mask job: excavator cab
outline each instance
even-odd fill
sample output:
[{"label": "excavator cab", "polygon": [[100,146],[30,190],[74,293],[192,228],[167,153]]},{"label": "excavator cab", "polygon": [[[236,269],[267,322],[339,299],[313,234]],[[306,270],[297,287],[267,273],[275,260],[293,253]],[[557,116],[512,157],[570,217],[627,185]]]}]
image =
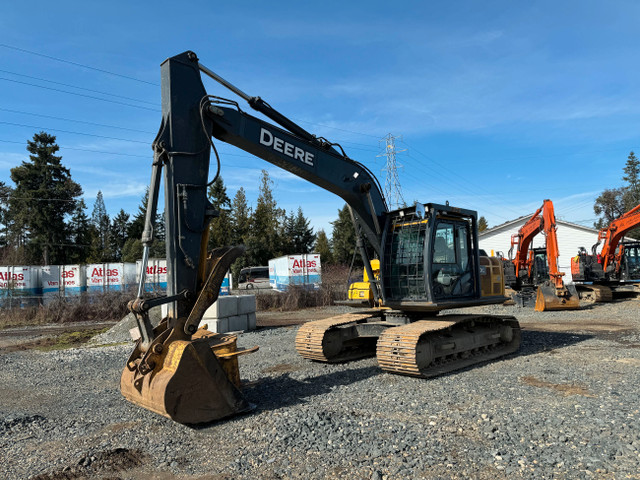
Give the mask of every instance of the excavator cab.
[{"label": "excavator cab", "polygon": [[631,282],[640,282],[640,242],[622,242],[619,248],[622,250],[620,257],[621,259],[620,264],[620,277],[622,281]]},{"label": "excavator cab", "polygon": [[442,303],[453,304],[480,297],[479,266],[479,252],[475,230],[475,212],[450,207],[446,205],[426,204],[424,218],[419,217],[421,209],[408,208],[389,213],[385,245],[382,281],[384,293],[385,304],[394,308],[433,308]]},{"label": "excavator cab", "polygon": [[547,250],[545,246],[540,248],[534,248],[530,250],[531,258],[531,272],[529,276],[531,285],[539,285],[549,278],[549,267],[548,265]]}]

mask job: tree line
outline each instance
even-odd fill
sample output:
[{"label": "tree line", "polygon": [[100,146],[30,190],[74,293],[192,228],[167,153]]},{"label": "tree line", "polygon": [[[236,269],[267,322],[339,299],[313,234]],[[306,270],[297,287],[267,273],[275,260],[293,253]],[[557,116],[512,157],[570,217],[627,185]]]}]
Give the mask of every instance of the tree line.
[{"label": "tree line", "polygon": [[[81,186],[71,178],[70,170],[63,165],[55,136],[39,131],[26,143],[30,159],[11,169],[12,187],[0,181],[0,265],[36,265],[117,262],[134,262],[142,257],[141,239],[145,221],[148,191],[143,196],[136,212],[129,214],[122,209],[112,218],[108,215],[102,192],[97,193],[92,212],[88,214]],[[319,253],[323,263],[349,263],[355,247],[355,235],[347,205],[339,210],[337,220],[332,223],[331,240],[322,229],[315,234],[301,208],[290,212],[279,207],[273,195],[273,183],[267,171],[262,170],[256,207],[249,206],[244,188],[240,187],[231,200],[221,176],[208,189],[208,198],[219,214],[211,223],[209,235],[209,248],[244,244],[247,252],[233,265],[234,275],[244,266],[267,265],[268,259],[287,254],[300,253]],[[152,257],[165,258],[165,239],[164,216],[159,214],[155,220],[155,241],[151,251]]]},{"label": "tree line", "polygon": [[[628,156],[624,167],[622,179],[624,183],[621,187],[605,189],[597,198],[594,204],[594,211],[599,217],[593,226],[598,229],[605,228],[614,220],[618,218],[628,211],[640,204],[640,161],[632,150]],[[625,235],[634,238],[640,238],[640,228],[636,228]]]}]

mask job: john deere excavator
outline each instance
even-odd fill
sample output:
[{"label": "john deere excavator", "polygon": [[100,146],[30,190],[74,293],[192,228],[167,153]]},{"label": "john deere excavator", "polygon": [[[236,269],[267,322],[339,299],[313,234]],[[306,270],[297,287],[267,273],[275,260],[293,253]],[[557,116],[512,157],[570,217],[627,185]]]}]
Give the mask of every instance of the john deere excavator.
[{"label": "john deere excavator", "polygon": [[[565,285],[562,279],[564,274],[558,270],[558,260],[559,252],[556,231],[556,224],[553,204],[551,200],[546,199],[541,206],[519,230],[517,234],[512,235],[509,256],[510,260],[504,261],[505,278],[508,286],[516,291],[514,300],[518,303],[526,305],[528,298],[535,298],[535,311],[579,309],[579,298],[574,285]],[[545,235],[546,246],[541,248],[530,248],[534,237],[541,232]],[[512,254],[515,247],[515,256]]]},{"label": "john deere excavator", "polygon": [[[234,335],[215,335],[198,327],[205,309],[215,301],[225,271],[243,249],[235,246],[206,253],[208,222],[217,215],[206,196],[211,148],[215,154],[218,172],[221,163],[211,137],[237,147],[340,196],[349,205],[361,255],[372,287],[373,303],[389,309],[368,310],[304,324],[296,336],[296,350],[305,358],[328,362],[343,361],[377,354],[380,366],[389,372],[426,377],[483,362],[518,350],[521,330],[515,317],[474,314],[437,315],[443,309],[502,303],[505,299],[501,265],[498,260],[479,256],[476,211],[430,203],[389,211],[378,181],[366,166],[349,158],[340,146],[311,134],[278,112],[259,97],[252,98],[201,64],[192,51],[167,59],[162,65],[162,124],[153,145],[154,157],[143,244],[145,264],[151,242],[162,168],[164,172],[166,235],[168,276],[166,297],[145,298],[142,277],[138,297],[129,305],[137,320],[141,336],[121,376],[121,391],[128,400],[185,424],[212,421],[251,408],[239,389],[238,355],[255,350],[238,351]],[[202,83],[201,72],[225,86],[278,126],[245,113],[236,101],[208,95]],[[168,303],[168,315],[158,327],[152,329],[148,314],[149,307]],[[379,260],[380,270],[378,276],[370,269],[373,257]]]},{"label": "john deere excavator", "polygon": [[[592,247],[592,253],[588,254],[585,248],[581,248],[576,257],[572,261],[572,278],[578,283],[583,295],[593,301],[610,301],[613,297],[613,292],[640,292],[640,241],[634,241],[623,242],[624,235],[640,225],[640,204],[610,223],[608,227],[601,229],[598,234],[598,241]],[[602,241],[602,248],[599,255],[597,250]]]}]

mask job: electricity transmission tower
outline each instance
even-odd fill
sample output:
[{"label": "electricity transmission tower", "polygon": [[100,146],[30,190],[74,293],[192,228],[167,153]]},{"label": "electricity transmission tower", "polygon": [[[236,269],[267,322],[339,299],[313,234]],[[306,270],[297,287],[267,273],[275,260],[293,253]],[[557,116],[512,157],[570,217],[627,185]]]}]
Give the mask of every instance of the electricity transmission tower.
[{"label": "electricity transmission tower", "polygon": [[389,204],[389,208],[394,209],[407,206],[403,196],[398,176],[398,169],[403,167],[397,163],[396,154],[407,150],[396,150],[395,139],[402,139],[402,137],[397,137],[389,133],[386,137],[380,140],[380,142],[385,142],[385,151],[376,157],[386,157],[386,163],[382,171],[385,175],[385,181],[384,194]]}]

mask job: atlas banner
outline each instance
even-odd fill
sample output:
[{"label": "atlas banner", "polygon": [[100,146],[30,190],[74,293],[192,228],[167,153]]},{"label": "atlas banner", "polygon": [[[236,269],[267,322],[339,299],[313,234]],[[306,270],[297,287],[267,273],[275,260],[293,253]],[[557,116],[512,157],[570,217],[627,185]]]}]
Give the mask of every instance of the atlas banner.
[{"label": "atlas banner", "polygon": [[0,269],[0,297],[3,305],[19,307],[31,305],[38,303],[38,297],[42,292],[40,281],[40,267],[28,266],[2,266]]},{"label": "atlas banner", "polygon": [[52,265],[41,267],[41,278],[42,292],[45,302],[48,298],[72,296],[80,294],[86,290],[86,281],[84,269],[79,265]]},{"label": "atlas banner", "polygon": [[[152,292],[158,290],[166,291],[167,285],[167,263],[165,259],[149,259],[146,266],[145,283],[145,292]],[[139,259],[136,263],[136,284],[139,284],[142,270],[142,261]]]},{"label": "atlas banner", "polygon": [[136,283],[136,265],[133,263],[104,263],[100,264],[90,264],[85,266],[87,290],[92,291],[124,290],[135,287]]},{"label": "atlas banner", "polygon": [[269,279],[271,287],[276,290],[281,291],[287,290],[290,285],[295,285],[302,286],[306,288],[319,288],[321,281],[321,263],[319,254],[295,254],[280,257],[269,260]]}]

